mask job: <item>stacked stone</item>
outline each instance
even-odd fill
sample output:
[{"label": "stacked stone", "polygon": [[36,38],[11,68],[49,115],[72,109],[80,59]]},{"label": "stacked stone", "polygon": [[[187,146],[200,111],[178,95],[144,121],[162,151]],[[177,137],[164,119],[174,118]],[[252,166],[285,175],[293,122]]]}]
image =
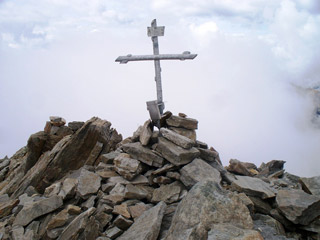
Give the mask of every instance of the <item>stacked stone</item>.
[{"label": "stacked stone", "polygon": [[[308,178],[300,178],[285,172],[283,168],[285,161],[275,160],[257,167],[253,164],[231,159],[228,167],[224,168],[221,163],[218,152],[196,139],[197,120],[187,117],[184,113],[176,116],[166,112],[161,120],[161,127],[159,131],[154,130],[151,120],[146,121],[132,136],[122,141],[121,135],[111,128],[109,122],[95,118],[90,120],[59,141],[54,147],[46,152],[42,152],[36,163],[26,172],[22,171],[32,152],[34,144],[28,145],[27,151],[21,150],[9,160],[9,171],[0,186],[0,239],[95,239],[100,240],[153,239],[175,240],[184,239],[242,239],[319,239],[320,227],[320,177]],[[0,160],[0,165],[6,160]]]}]

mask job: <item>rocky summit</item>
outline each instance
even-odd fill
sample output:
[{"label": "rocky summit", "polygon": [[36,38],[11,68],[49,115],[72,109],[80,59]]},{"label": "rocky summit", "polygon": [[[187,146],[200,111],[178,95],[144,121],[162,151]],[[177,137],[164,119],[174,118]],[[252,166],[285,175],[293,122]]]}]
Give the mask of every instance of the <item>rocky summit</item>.
[{"label": "rocky summit", "polygon": [[297,239],[320,240],[320,177],[303,178],[284,172],[284,160],[273,160],[258,167],[254,164],[233,159],[224,167],[216,150],[195,138],[198,121],[183,114],[176,116],[167,111],[160,121],[160,130],[155,127],[149,119],[137,129],[132,136],[123,140],[122,135],[112,128],[110,122],[95,117],[85,122],[68,122],[59,116],[52,116],[45,125],[44,130],[31,135],[26,145],[10,158],[0,159],[0,239],[27,240],[65,240],[69,239],[98,240],[231,240],[248,240],[261,239],[272,240]]}]

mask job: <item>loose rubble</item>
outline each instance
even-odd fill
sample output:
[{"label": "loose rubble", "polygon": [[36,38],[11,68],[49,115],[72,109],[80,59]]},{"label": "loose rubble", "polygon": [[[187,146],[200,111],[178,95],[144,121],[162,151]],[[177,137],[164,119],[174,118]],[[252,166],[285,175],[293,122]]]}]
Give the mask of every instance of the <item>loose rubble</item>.
[{"label": "loose rubble", "polygon": [[320,176],[309,178],[300,178],[284,171],[284,160],[273,160],[258,167],[251,163],[230,159],[229,166],[223,167],[218,152],[213,148],[195,138],[198,121],[180,113],[176,116],[167,111],[160,121],[161,127],[158,131],[149,119],[134,132],[133,136],[123,140],[121,134],[111,127],[111,122],[94,117],[86,122],[75,121],[67,123],[62,117],[54,116],[45,124],[44,130],[30,136],[26,147],[21,148],[13,157],[0,159],[0,239],[37,239],[54,240],[80,239],[107,240],[113,239],[126,240],[192,240],[205,239],[212,240],[221,239],[225,240],[266,239],[274,240],[295,239],[320,240]]}]

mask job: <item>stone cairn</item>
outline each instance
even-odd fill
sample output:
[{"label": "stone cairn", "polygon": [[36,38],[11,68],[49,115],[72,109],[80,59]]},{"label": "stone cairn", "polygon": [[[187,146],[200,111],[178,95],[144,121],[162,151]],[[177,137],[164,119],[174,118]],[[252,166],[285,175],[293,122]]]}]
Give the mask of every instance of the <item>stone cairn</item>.
[{"label": "stone cairn", "polygon": [[95,117],[85,122],[71,122],[65,127],[66,121],[59,117],[50,117],[43,131],[31,135],[26,146],[19,150],[13,157],[0,159],[0,239],[57,239],[61,240],[76,239],[108,240],[112,239],[125,240],[180,240],[219,239],[224,240],[235,239],[239,240],[252,239],[320,239],[320,177],[302,178],[286,173],[283,168],[285,161],[275,160],[262,164],[259,168],[253,164],[232,159],[227,167],[222,166],[218,152],[204,143],[196,140],[197,120],[189,118],[183,113],[176,117],[167,111],[162,118],[160,131],[155,130],[150,120],[146,121],[131,137],[125,139],[112,128],[110,122]]}]

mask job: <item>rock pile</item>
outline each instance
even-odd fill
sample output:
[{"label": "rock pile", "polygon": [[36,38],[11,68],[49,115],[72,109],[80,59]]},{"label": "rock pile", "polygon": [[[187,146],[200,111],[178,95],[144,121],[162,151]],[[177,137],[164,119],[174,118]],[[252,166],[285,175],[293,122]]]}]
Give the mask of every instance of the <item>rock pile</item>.
[{"label": "rock pile", "polygon": [[147,121],[134,132],[133,136],[123,140],[109,122],[98,118],[93,118],[86,122],[70,122],[67,127],[64,118],[53,117],[47,122],[44,130],[30,136],[27,146],[19,150],[13,157],[0,160],[0,239],[87,239],[108,240],[112,239],[127,240],[162,240],[235,239],[239,240],[252,239],[320,239],[320,177],[308,178],[300,178],[285,172],[283,168],[285,161],[273,160],[258,167],[253,164],[231,159],[229,166],[223,168],[218,153],[215,149],[196,139],[197,120],[189,118],[184,114],[176,116],[168,112],[162,116],[160,132],[155,130],[151,121]]}]

